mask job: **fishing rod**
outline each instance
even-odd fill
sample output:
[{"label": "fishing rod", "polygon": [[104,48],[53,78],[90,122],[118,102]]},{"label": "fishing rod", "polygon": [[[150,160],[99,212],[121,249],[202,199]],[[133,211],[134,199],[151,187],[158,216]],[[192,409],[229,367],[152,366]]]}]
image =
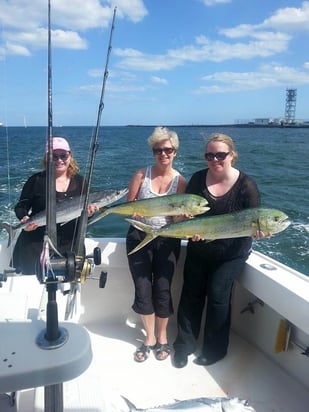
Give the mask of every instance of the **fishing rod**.
[{"label": "fishing rod", "polygon": [[[101,121],[102,112],[104,107],[104,100],[105,88],[108,75],[108,68],[110,55],[112,47],[112,39],[116,14],[117,6],[114,9],[111,27],[107,52],[106,61],[102,84],[101,93],[98,109],[96,126],[93,138],[91,157],[90,162],[89,171],[87,179],[87,185],[83,208],[80,218],[76,238],[75,247],[75,251],[77,258],[82,258],[83,262],[79,262],[84,266],[85,261],[83,257],[85,253],[84,252],[84,242],[86,234],[87,225],[88,221],[88,215],[87,211],[89,203],[89,199],[91,183],[93,175],[94,166],[95,158],[98,146],[98,138]],[[82,266],[81,271],[85,270]]]},{"label": "fishing rod", "polygon": [[51,39],[51,7],[50,0],[48,0],[48,133],[46,171],[46,229],[44,242],[50,241],[56,248],[57,238],[56,215],[56,196],[55,173],[53,158],[53,119],[52,96],[52,62]]},{"label": "fishing rod", "polygon": [[[52,63],[51,40],[51,5],[50,0],[48,0],[48,136],[46,166],[46,230],[44,235],[43,246],[40,262],[41,264],[40,270],[41,272],[38,276],[46,278],[46,289],[48,297],[46,308],[46,328],[42,330],[36,338],[36,342],[39,347],[44,350],[50,350],[55,349],[63,345],[68,340],[68,333],[65,328],[59,327],[58,316],[58,308],[56,299],[56,295],[58,284],[53,268],[49,252],[50,246],[55,249],[57,248],[56,202],[56,192],[55,171],[53,159],[53,123],[52,100]],[[58,383],[44,386],[44,412],[63,412],[63,383]]]},{"label": "fishing rod", "polygon": [[58,325],[58,313],[56,299],[57,284],[53,272],[50,267],[50,263],[49,248],[51,244],[53,248],[57,248],[56,203],[56,194],[55,171],[53,159],[53,122],[52,99],[52,62],[51,39],[51,7],[50,0],[48,0],[48,133],[46,171],[46,228],[44,236],[42,253],[41,258],[41,270],[46,277],[46,287],[48,295],[45,339],[50,342],[55,341],[59,338],[60,333]]}]

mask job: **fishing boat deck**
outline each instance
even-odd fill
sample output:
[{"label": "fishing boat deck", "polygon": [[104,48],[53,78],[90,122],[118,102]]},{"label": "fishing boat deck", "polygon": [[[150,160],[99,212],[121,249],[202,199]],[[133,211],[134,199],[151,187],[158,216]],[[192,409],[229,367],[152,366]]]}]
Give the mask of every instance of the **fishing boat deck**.
[{"label": "fishing boat deck", "polygon": [[[308,391],[297,383],[258,351],[234,333],[232,333],[229,354],[225,359],[210,367],[202,367],[193,363],[194,355],[189,357],[188,366],[180,370],[173,367],[170,358],[165,361],[157,361],[152,354],[146,362],[141,364],[134,362],[133,355],[135,349],[143,338],[138,329],[132,329],[119,319],[113,324],[89,325],[94,353],[94,359],[88,371],[79,378],[69,383],[65,384],[70,393],[79,393],[79,399],[71,398],[68,410],[79,410],[119,412],[128,410],[121,400],[120,395],[125,397],[139,408],[145,408],[170,403],[176,400],[180,400],[201,397],[237,397],[248,400],[250,405],[260,412],[307,412],[309,397]],[[171,342],[174,335],[170,329]],[[103,410],[98,406],[103,404]],[[80,400],[87,400],[85,404]]]},{"label": "fishing boat deck", "polygon": [[[229,354],[226,359],[212,366],[207,368],[196,365],[192,362],[194,355],[189,358],[188,366],[180,370],[174,368],[171,363],[171,358],[161,363],[152,356],[143,364],[134,363],[133,354],[136,345],[136,334],[128,331],[126,326],[116,326],[108,329],[108,337],[106,331],[106,325],[102,325],[105,330],[104,334],[96,328],[95,332],[90,332],[94,357],[91,365],[87,371],[77,379],[64,383],[65,401],[65,411],[100,412],[124,412],[129,410],[121,396],[128,399],[139,408],[145,408],[175,402],[173,401],[201,397],[220,397],[224,396],[248,399],[249,403],[258,412],[307,412],[309,397],[308,392],[261,354],[235,334],[232,334]],[[43,399],[43,390],[37,392],[35,412],[42,411]],[[29,412],[34,410],[30,408],[22,411]]]},{"label": "fishing boat deck", "polygon": [[[105,289],[100,289],[98,279],[90,279],[82,286],[81,299],[81,311],[78,315],[80,322],[90,334],[93,358],[90,366],[81,376],[63,383],[64,395],[64,412],[123,412],[131,411],[122,397],[126,398],[138,408],[143,409],[171,403],[175,401],[200,397],[214,398],[223,397],[246,399],[257,412],[307,412],[309,402],[309,392],[307,387],[288,374],[254,346],[232,331],[229,352],[225,359],[211,366],[205,367],[196,365],[193,361],[196,355],[191,355],[187,366],[181,370],[173,367],[171,357],[164,361],[157,361],[152,353],[145,363],[136,363],[133,358],[134,351],[142,343],[144,336],[140,319],[131,309],[133,290],[133,286],[128,272],[121,263],[122,258],[109,252],[103,259],[103,271],[105,264],[109,264],[107,281]],[[25,390],[17,392],[17,401],[15,406],[10,406],[7,395],[0,395],[0,412],[16,411],[29,412],[44,412],[44,391],[42,387],[34,390]],[[27,302],[28,313],[35,317],[35,311],[43,312],[44,304],[41,299],[42,286],[37,284],[37,279],[23,276],[21,290],[33,293]],[[169,339],[172,344],[176,334],[176,318],[174,314],[169,322]],[[181,279],[176,277],[174,281],[174,303],[177,308]],[[60,319],[64,314],[61,294],[58,299]],[[21,304],[20,313],[14,316],[21,316],[25,311]],[[36,299],[32,298],[34,289],[38,290]],[[118,266],[112,261],[116,258]],[[303,362],[308,362],[308,358],[304,358]],[[260,334],[266,332],[260,329]]]}]

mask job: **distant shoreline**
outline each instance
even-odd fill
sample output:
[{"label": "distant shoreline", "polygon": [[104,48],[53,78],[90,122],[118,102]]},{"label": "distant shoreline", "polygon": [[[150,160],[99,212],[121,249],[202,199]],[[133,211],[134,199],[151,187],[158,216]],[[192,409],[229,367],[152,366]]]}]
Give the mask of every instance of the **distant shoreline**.
[{"label": "distant shoreline", "polygon": [[[247,128],[309,128],[309,122],[308,124],[280,125],[276,124],[272,125],[268,124],[267,125],[259,124],[203,124],[181,125],[166,125],[169,127],[204,127],[202,128],[211,127],[217,127],[224,128],[222,127]],[[154,125],[128,125],[124,127],[157,127]]]},{"label": "distant shoreline", "polygon": [[[250,124],[176,124],[178,125],[171,124],[167,124],[163,126],[170,127],[178,127],[189,128],[193,127],[198,128],[262,128],[266,129],[270,128],[272,129],[276,128],[283,129],[294,129],[309,128],[309,123],[302,124],[280,125],[276,124],[272,125],[268,124],[267,125],[259,124],[254,124],[248,123]],[[143,125],[133,124],[127,125],[101,125],[100,127],[150,127],[154,128],[158,125],[147,124]],[[70,127],[95,127],[92,125],[67,125],[65,126],[53,126],[54,130],[55,129]],[[42,125],[40,126],[28,126],[28,128],[43,128],[48,126]],[[23,128],[25,127],[20,125],[18,126],[6,126],[12,128]],[[0,128],[5,128],[5,126],[0,124]]]}]

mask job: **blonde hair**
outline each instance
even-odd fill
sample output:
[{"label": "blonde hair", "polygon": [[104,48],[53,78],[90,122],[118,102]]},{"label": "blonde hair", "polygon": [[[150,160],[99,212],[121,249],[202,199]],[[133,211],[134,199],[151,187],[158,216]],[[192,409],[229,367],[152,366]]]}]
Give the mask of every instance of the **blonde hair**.
[{"label": "blonde hair", "polygon": [[148,143],[151,148],[152,148],[158,143],[162,141],[169,140],[176,152],[178,149],[179,145],[179,141],[178,136],[176,132],[168,129],[169,128],[163,127],[156,127],[151,135],[148,139]]},{"label": "blonde hair", "polygon": [[[79,170],[80,170],[78,165],[76,161],[73,156],[72,152],[70,152],[70,160],[69,165],[67,171],[67,176],[70,178],[77,174],[78,174]],[[43,169],[46,169],[47,161],[47,155],[46,153],[41,162],[41,165]]]},{"label": "blonde hair", "polygon": [[213,133],[210,135],[205,147],[205,148],[207,152],[207,147],[209,143],[214,142],[220,142],[224,143],[228,146],[229,150],[229,151],[233,156],[233,158],[231,163],[233,166],[236,162],[238,158],[238,154],[235,147],[234,143],[231,137],[227,135],[220,133]]}]

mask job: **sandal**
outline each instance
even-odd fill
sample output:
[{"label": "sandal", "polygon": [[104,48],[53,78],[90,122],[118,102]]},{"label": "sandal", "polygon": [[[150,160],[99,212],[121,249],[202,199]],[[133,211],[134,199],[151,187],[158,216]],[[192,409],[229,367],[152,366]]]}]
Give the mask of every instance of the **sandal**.
[{"label": "sandal", "polygon": [[151,345],[146,345],[143,343],[141,347],[137,349],[134,355],[134,360],[137,362],[143,362],[147,360],[149,356],[150,352],[150,350],[154,350],[156,347],[156,345],[150,346]]},{"label": "sandal", "polygon": [[158,342],[157,341],[155,352],[155,356],[157,360],[165,360],[169,356],[171,351],[170,347],[168,343],[162,344]]}]

